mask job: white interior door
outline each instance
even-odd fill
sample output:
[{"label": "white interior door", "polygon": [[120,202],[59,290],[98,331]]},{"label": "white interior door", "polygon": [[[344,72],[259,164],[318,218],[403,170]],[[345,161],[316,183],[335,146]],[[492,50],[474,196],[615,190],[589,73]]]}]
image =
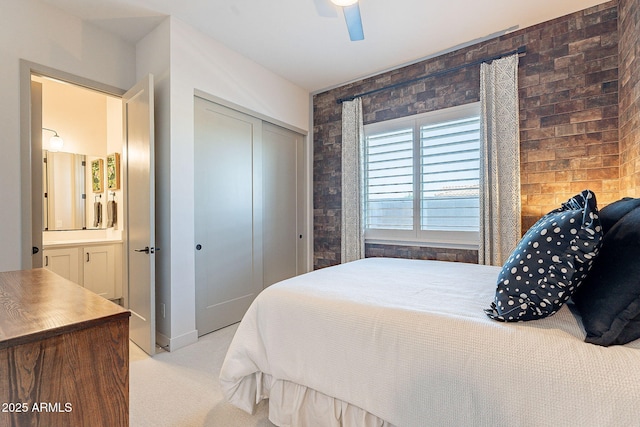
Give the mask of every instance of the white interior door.
[{"label": "white interior door", "polygon": [[261,121],[252,117],[196,97],[195,102],[195,184],[196,288],[196,323],[198,334],[202,335],[240,321],[250,304],[262,288],[261,195],[260,177]]},{"label": "white interior door", "polygon": [[153,355],[155,351],[155,335],[156,331],[155,312],[155,231],[154,165],[154,109],[153,76],[149,75],[128,91],[123,97],[124,150],[126,170],[125,174],[127,249],[128,287],[128,304],[132,314],[130,321],[130,339],[148,354]]},{"label": "white interior door", "polygon": [[302,273],[303,253],[303,241],[302,218],[304,177],[302,176],[303,146],[303,136],[297,133],[269,123],[263,123],[262,151],[263,225],[264,287]]},{"label": "white interior door", "polygon": [[43,216],[46,217],[47,212],[43,205],[43,179],[47,179],[43,175],[42,136],[42,84],[31,80],[30,85],[30,94],[31,156],[31,175],[32,183],[31,206],[31,221],[32,251],[31,268],[39,268],[43,267],[43,237],[42,233],[43,227]]}]

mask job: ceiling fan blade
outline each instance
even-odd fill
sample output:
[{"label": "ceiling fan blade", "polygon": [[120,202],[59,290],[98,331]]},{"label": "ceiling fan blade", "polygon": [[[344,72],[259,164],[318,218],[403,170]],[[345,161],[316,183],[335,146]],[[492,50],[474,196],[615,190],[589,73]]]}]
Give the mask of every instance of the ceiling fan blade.
[{"label": "ceiling fan blade", "polygon": [[362,22],[358,3],[348,6],[343,7],[343,11],[349,34],[351,41],[356,41],[363,40],[364,36]]}]

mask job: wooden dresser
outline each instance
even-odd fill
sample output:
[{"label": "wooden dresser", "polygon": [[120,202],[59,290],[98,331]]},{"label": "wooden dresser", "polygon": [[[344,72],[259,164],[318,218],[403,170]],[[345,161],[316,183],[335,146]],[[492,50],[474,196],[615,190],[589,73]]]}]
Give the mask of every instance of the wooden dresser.
[{"label": "wooden dresser", "polygon": [[112,427],[129,426],[129,311],[45,269],[34,269],[0,273],[0,426],[105,426]]}]

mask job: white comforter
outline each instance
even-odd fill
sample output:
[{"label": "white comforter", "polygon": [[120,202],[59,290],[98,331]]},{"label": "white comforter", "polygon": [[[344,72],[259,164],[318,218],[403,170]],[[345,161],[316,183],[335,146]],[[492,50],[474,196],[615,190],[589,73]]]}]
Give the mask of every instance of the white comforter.
[{"label": "white comforter", "polygon": [[[251,413],[261,399],[270,397],[270,420],[278,425],[392,425],[404,427],[423,426],[570,426],[640,425],[640,342],[606,348],[584,343],[582,324],[566,305],[551,318],[523,323],[500,323],[489,319],[483,311],[493,299],[499,268],[469,264],[395,259],[371,258],[316,271],[284,281],[265,289],[253,303],[238,328],[219,376],[228,401]],[[318,414],[330,413],[331,420],[314,418]]]}]

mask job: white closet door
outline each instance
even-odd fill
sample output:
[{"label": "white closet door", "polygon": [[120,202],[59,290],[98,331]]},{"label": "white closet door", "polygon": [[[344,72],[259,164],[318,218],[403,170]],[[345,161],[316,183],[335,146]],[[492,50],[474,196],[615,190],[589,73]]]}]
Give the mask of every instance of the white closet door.
[{"label": "white closet door", "polygon": [[261,148],[262,122],[252,117],[196,97],[195,103],[195,179],[196,295],[196,323],[198,334],[202,335],[240,321],[246,310],[262,288],[261,191]]},{"label": "white closet door", "polygon": [[301,253],[304,235],[301,222],[302,216],[298,213],[304,202],[301,198],[304,181],[300,173],[302,160],[303,136],[287,129],[267,123],[263,123],[263,221],[264,287],[301,273],[302,258]]}]

